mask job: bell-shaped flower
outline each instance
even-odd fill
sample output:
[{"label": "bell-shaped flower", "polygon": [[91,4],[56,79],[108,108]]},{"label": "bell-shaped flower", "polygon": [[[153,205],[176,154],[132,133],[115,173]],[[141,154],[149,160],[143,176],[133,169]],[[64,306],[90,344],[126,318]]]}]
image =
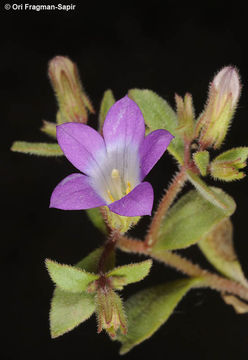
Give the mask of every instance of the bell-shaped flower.
[{"label": "bell-shaped flower", "polygon": [[232,66],[227,66],[218,72],[210,85],[208,101],[206,107],[199,120],[196,127],[196,134],[201,130],[199,141],[205,147],[213,147],[216,149],[222,145],[228,130],[238,102],[241,90],[241,85],[239,75],[237,69]]},{"label": "bell-shaped flower", "polygon": [[155,130],[145,137],[145,125],[143,115],[137,104],[126,95],[111,107],[106,117],[103,128],[103,138],[97,131],[85,124],[73,123],[67,123],[57,126],[57,140],[67,159],[78,169],[83,173],[73,173],[60,182],[54,190],[51,197],[50,207],[66,210],[77,210],[93,208],[103,206],[107,206],[111,212],[124,216],[131,217],[146,215],[150,215],[152,210],[154,196],[151,184],[143,180],[163,154],[173,137],[167,130]]}]

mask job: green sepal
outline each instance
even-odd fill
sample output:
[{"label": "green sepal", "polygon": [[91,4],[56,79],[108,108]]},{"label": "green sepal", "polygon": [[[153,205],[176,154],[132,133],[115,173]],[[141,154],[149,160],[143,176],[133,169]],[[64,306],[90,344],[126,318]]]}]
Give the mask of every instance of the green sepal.
[{"label": "green sepal", "polygon": [[104,234],[107,234],[107,228],[100,210],[100,208],[94,208],[86,210],[87,215],[93,224],[98,230]]},{"label": "green sepal", "polygon": [[152,336],[167,320],[174,310],[177,305],[189,290],[197,284],[198,284],[200,280],[196,278],[192,279],[183,279],[145,289],[133,295],[124,303],[126,314],[128,321],[128,332],[126,336],[119,334],[117,338],[122,344],[120,351],[120,354],[124,354],[131,350],[135,346]]},{"label": "green sepal", "polygon": [[233,229],[232,224],[229,218],[226,218],[216,225],[212,231],[208,235],[198,242],[198,245],[203,253],[209,261],[219,272],[232,279],[240,283],[246,287],[248,287],[248,283],[244,275],[233,246]]},{"label": "green sepal", "polygon": [[45,120],[43,120],[43,125],[40,130],[53,138],[56,138],[56,125],[55,123],[49,122]]},{"label": "green sepal", "polygon": [[17,141],[15,142],[14,142],[11,148],[12,151],[17,152],[34,155],[44,156],[48,157],[53,156],[62,156],[63,154],[62,150],[61,149],[58,144],[48,143],[33,143],[22,141]]},{"label": "green sepal", "polygon": [[106,274],[107,277],[111,277],[111,284],[116,286],[119,289],[129,284],[143,280],[149,273],[150,269],[152,265],[152,260],[147,260],[141,262],[117,267],[112,270]]},{"label": "green sepal", "polygon": [[183,142],[177,130],[178,124],[178,120],[176,114],[166,101],[159,96],[154,92],[150,90],[132,89],[128,91],[128,96],[137,103],[141,110],[144,117],[145,123],[149,130],[148,133],[155,130],[159,129],[163,129],[168,130],[171,134],[175,136],[168,147],[168,151],[175,157],[177,161],[181,164],[183,163],[184,155],[184,147]]},{"label": "green sepal", "polygon": [[226,181],[232,181],[242,179],[246,174],[238,170],[246,167],[246,162],[248,155],[248,147],[237,147],[239,148],[234,148],[224,152],[216,157],[211,163],[210,167],[210,171],[213,178]]},{"label": "green sepal", "polygon": [[114,105],[115,101],[115,99],[112,90],[109,89],[104,92],[100,107],[99,116],[99,131],[101,132],[107,114],[112,105]]},{"label": "green sepal", "polygon": [[188,180],[194,185],[196,189],[201,195],[203,197],[211,203],[217,207],[218,207],[224,211],[227,215],[228,216],[236,210],[234,209],[233,211],[233,206],[234,200],[230,201],[231,197],[223,192],[221,189],[210,187],[196,174],[189,170],[187,172]]},{"label": "green sepal", "polygon": [[68,265],[60,264],[52,260],[46,259],[46,266],[48,270],[50,276],[54,283],[62,290],[74,293],[80,293],[83,291],[85,291],[90,283],[99,278],[99,275],[94,274],[78,268],[73,266]]},{"label": "green sepal", "polygon": [[213,227],[223,219],[233,213],[235,209],[235,202],[231,197],[218,188],[211,187],[210,190],[226,203],[227,207],[225,211],[219,207],[217,207],[203,197],[196,191],[192,190],[178,200],[174,206],[169,211],[163,221],[159,233],[158,240],[154,246],[153,251],[158,252],[164,250],[173,250],[187,247],[196,243],[211,231]]},{"label": "green sepal", "polygon": [[120,297],[116,292],[109,288],[103,289],[99,289],[95,297],[96,305],[96,312],[98,323],[98,333],[100,333],[104,328],[109,335],[113,340],[116,336],[116,333],[119,328],[123,334],[127,334],[127,322],[123,306],[122,301]]},{"label": "green sepal", "polygon": [[202,151],[200,151],[193,154],[193,159],[195,164],[199,170],[202,176],[206,176],[207,174],[208,167],[209,163],[210,156],[208,151],[206,150]]},{"label": "green sepal", "polygon": [[94,295],[85,293],[87,292],[79,293],[74,293],[66,292],[57,287],[56,286],[53,296],[51,304],[50,315],[50,327],[51,337],[55,338],[64,334],[68,332],[77,326],[81,323],[85,321],[94,313],[95,309]]},{"label": "green sepal", "polygon": [[126,233],[131,228],[136,225],[141,218],[140,216],[132,217],[123,216],[115,213],[109,210],[108,206],[104,206],[103,208],[105,212],[106,220],[108,224],[109,227],[113,230],[117,230],[122,234]]}]

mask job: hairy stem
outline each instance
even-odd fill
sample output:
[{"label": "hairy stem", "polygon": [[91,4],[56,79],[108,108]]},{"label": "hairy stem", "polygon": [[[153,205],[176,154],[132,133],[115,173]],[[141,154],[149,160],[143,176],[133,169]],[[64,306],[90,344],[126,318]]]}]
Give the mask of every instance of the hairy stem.
[{"label": "hairy stem", "polygon": [[234,281],[210,272],[202,268],[198,265],[193,263],[189,260],[185,258],[178,254],[169,251],[165,251],[161,253],[153,253],[146,243],[142,241],[123,236],[119,238],[117,245],[120,249],[126,252],[130,252],[142,254],[147,255],[153,258],[158,261],[162,262],[171,267],[191,277],[201,277],[202,279],[201,283],[199,283],[199,287],[209,287],[220,292],[231,293],[247,301],[248,301],[248,288]]},{"label": "hairy stem", "polygon": [[182,167],[180,171],[177,173],[172,182],[170,186],[164,196],[160,202],[157,210],[153,218],[148,232],[146,236],[145,241],[146,246],[152,247],[155,243],[157,239],[160,226],[161,223],[165,216],[167,211],[173,202],[179,192],[182,188],[186,181],[187,177],[186,172],[186,168]]},{"label": "hairy stem", "polygon": [[120,232],[117,230],[113,230],[110,234],[108,240],[105,242],[104,249],[101,256],[99,260],[98,267],[98,273],[102,275],[104,274],[105,265],[108,258],[112,251],[114,251],[117,241],[120,236]]}]

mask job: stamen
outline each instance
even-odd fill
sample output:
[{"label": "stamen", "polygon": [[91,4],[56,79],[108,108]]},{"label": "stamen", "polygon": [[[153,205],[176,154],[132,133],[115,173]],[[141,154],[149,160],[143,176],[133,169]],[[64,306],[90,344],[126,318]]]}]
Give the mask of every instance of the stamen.
[{"label": "stamen", "polygon": [[131,191],[131,185],[129,181],[127,182],[126,195],[130,193]]},{"label": "stamen", "polygon": [[111,190],[107,190],[108,195],[111,201],[114,202],[115,200],[112,195],[110,191]]}]

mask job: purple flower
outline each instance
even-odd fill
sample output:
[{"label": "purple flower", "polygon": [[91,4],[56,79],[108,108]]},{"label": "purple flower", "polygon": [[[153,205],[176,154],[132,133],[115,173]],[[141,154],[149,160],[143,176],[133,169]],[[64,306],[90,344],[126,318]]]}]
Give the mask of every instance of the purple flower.
[{"label": "purple flower", "polygon": [[145,125],[143,116],[137,104],[126,96],[111,107],[106,117],[103,128],[103,137],[94,129],[84,124],[76,123],[67,123],[57,126],[57,140],[67,159],[78,169],[85,174],[73,173],[60,182],[54,190],[51,197],[50,207],[66,210],[78,210],[106,206],[113,212],[120,215],[131,217],[151,214],[153,203],[153,189],[150,183],[142,181],[163,154],[173,137],[167,130],[155,130],[145,137]]}]

